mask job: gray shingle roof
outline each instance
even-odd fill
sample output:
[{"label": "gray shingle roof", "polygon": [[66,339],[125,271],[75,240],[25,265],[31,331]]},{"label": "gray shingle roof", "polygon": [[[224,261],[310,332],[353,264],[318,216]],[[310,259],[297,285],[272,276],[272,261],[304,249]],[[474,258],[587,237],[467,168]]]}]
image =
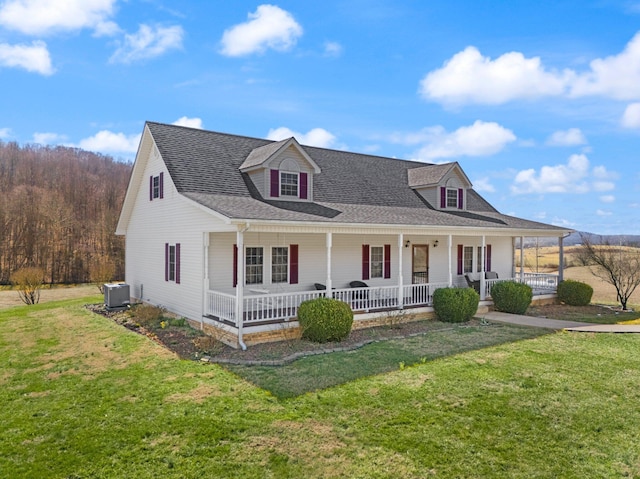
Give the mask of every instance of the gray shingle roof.
[{"label": "gray shingle roof", "polygon": [[[314,203],[270,200],[262,197],[247,175],[242,173],[239,168],[257,147],[268,153],[275,142],[178,126],[149,122],[147,126],[160,152],[178,192],[194,201],[231,219],[269,220],[360,224],[522,228],[561,232],[565,229],[500,214],[474,190],[467,190],[467,212],[438,211],[408,185],[408,171],[413,168],[426,167],[424,163],[304,146],[305,152],[323,171],[314,177]],[[440,175],[442,166],[433,165]]]},{"label": "gray shingle roof", "polygon": [[240,167],[241,171],[242,170],[256,166],[260,165],[263,163],[282,147],[286,143],[290,140],[288,139],[279,141],[275,142],[266,145],[260,146],[251,151],[243,163]]}]

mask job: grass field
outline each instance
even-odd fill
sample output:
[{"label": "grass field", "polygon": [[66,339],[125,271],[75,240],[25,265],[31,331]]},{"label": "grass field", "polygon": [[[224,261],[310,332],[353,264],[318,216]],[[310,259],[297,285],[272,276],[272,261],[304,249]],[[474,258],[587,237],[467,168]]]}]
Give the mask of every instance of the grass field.
[{"label": "grass field", "polygon": [[249,478],[474,478],[588,478],[640,477],[640,449],[637,445],[640,426],[640,355],[640,335],[577,334],[559,333],[468,352],[288,399],[279,399],[218,366],[180,360],[156,344],[82,308],[85,302],[100,300],[96,297],[0,310],[0,476],[8,478],[122,478],[198,478],[202,477]]}]

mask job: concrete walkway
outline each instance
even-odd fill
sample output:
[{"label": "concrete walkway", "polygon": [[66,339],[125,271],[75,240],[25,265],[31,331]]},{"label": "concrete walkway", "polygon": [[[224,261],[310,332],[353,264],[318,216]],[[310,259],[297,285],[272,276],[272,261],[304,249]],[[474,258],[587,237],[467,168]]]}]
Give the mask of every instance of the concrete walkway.
[{"label": "concrete walkway", "polygon": [[626,333],[640,333],[640,325],[602,324],[597,324],[553,319],[511,314],[495,311],[491,311],[480,316],[487,320],[513,324],[557,330],[564,330],[578,332]]}]

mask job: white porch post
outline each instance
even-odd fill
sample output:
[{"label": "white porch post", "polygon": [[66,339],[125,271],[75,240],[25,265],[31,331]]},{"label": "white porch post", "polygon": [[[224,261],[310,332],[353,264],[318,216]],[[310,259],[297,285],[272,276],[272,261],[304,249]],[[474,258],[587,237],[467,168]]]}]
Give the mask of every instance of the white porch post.
[{"label": "white porch post", "polygon": [[403,273],[402,275],[403,267],[403,258],[404,236],[402,232],[398,236],[398,309],[403,309],[403,296],[404,298],[403,289]]},{"label": "white porch post", "polygon": [[[204,265],[203,272],[203,302],[202,317],[206,314],[208,310],[208,290],[210,289],[209,276],[209,256],[210,234],[206,231],[203,235],[203,261]],[[203,327],[203,319],[201,316],[200,320],[200,324],[201,330]]]},{"label": "white porch post", "polygon": [[327,297],[332,297],[332,273],[331,269],[332,257],[332,233],[327,231],[326,236],[326,244],[327,274],[326,283],[327,293]]},{"label": "white porch post", "polygon": [[450,233],[448,236],[448,283],[449,287],[452,287],[453,283],[452,262],[452,251],[453,245],[452,236]]},{"label": "white porch post", "polygon": [[482,234],[482,241],[480,257],[481,264],[480,285],[480,300],[485,300],[486,296],[485,263],[486,236]]},{"label": "white porch post", "polygon": [[564,254],[563,243],[564,237],[560,235],[559,240],[559,261],[558,278],[558,282],[559,282],[563,281],[564,273]]},{"label": "white porch post", "polygon": [[515,258],[516,250],[516,237],[512,237],[512,263],[511,274],[511,278],[515,278],[516,276]]},{"label": "white porch post", "polygon": [[246,348],[242,339],[243,329],[243,292],[245,281],[245,264],[244,241],[244,230],[239,228],[236,235],[237,251],[238,259],[236,267],[237,282],[236,287],[236,306],[235,310],[236,324],[238,331],[238,341],[243,350]]},{"label": "white porch post", "polygon": [[520,238],[520,281],[524,283],[524,238],[522,235]]}]

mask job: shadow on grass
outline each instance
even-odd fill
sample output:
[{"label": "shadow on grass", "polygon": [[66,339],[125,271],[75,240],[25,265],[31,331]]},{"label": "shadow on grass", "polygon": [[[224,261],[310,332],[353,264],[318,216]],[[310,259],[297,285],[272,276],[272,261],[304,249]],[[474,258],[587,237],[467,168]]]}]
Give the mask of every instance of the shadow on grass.
[{"label": "shadow on grass", "polygon": [[396,339],[372,343],[356,350],[345,352],[337,352],[303,358],[283,366],[261,366],[225,365],[224,367],[250,382],[280,398],[287,398],[345,383],[361,378],[377,374],[384,373],[438,358],[509,342],[533,338],[550,332],[549,330],[511,325],[492,325],[470,326],[460,325],[450,329],[402,339]]}]

